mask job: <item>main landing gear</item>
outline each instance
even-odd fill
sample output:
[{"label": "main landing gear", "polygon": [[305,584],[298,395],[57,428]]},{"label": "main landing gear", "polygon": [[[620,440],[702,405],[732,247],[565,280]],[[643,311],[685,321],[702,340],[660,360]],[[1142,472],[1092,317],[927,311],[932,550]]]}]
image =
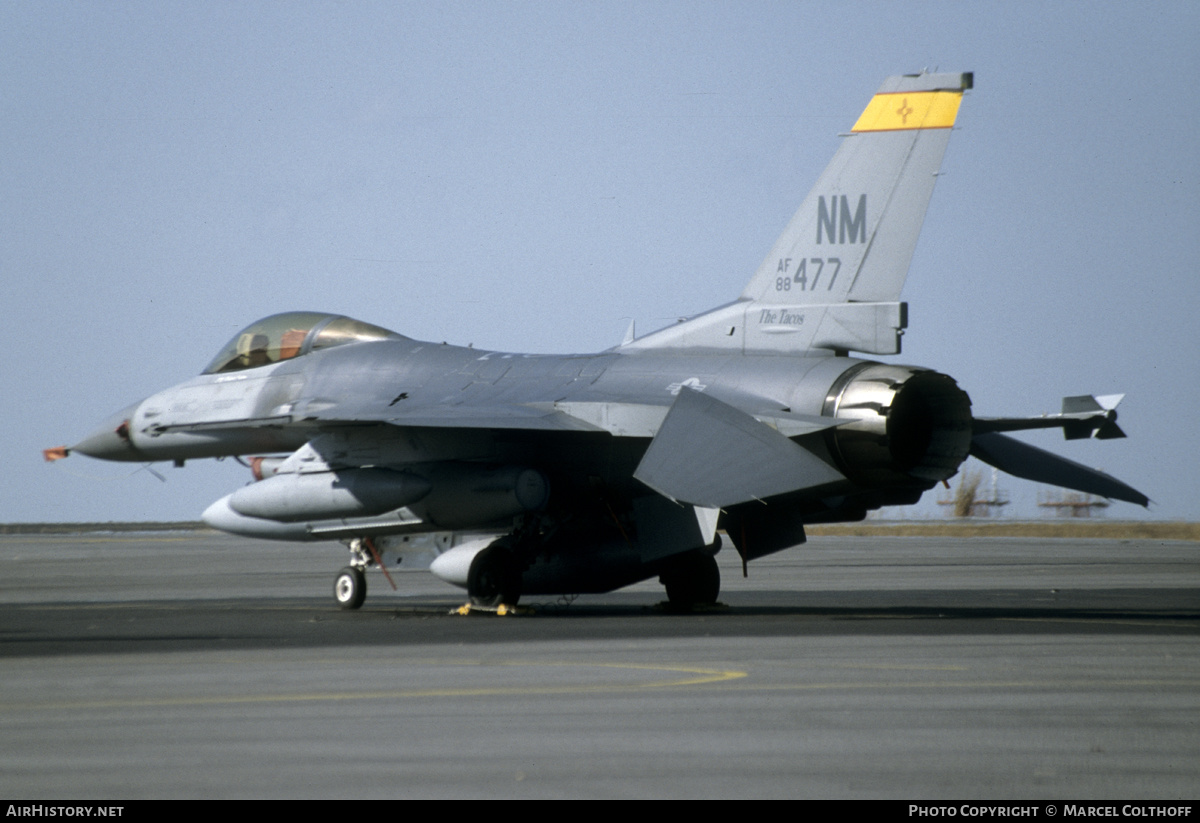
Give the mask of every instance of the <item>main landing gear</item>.
[{"label": "main landing gear", "polygon": [[494,541],[474,558],[468,571],[467,587],[471,605],[487,608],[495,608],[502,605],[516,606],[521,594],[521,576],[523,570],[516,547],[518,540],[512,535],[507,535]]},{"label": "main landing gear", "polygon": [[720,587],[720,571],[715,557],[704,550],[686,552],[673,559],[660,573],[659,581],[664,585],[670,606],[674,609],[685,611],[700,606],[706,606],[715,604],[719,595]]}]

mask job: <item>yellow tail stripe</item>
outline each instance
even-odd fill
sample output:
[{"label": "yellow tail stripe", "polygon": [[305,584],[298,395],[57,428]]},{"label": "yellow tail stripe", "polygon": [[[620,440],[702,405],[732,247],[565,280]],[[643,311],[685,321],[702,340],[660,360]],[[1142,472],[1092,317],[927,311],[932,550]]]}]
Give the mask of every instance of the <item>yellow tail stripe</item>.
[{"label": "yellow tail stripe", "polygon": [[962,96],[960,91],[935,91],[931,92],[903,92],[876,94],[872,99],[852,129],[853,132],[862,132],[940,128],[949,128],[953,126]]}]

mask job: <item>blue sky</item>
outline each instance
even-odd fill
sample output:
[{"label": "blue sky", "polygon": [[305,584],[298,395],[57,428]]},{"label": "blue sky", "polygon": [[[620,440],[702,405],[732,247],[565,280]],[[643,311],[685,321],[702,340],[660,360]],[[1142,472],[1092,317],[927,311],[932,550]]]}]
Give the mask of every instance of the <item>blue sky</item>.
[{"label": "blue sky", "polygon": [[[631,317],[642,332],[735,298],[885,76],[924,69],[975,71],[976,86],[962,106],[905,291],[910,320],[903,354],[887,360],[933,367],[955,377],[983,416],[1056,411],[1063,395],[1129,393],[1120,410],[1128,440],[1069,442],[1045,432],[1024,439],[1119,476],[1157,501],[1149,513],[1121,503],[1108,516],[1200,519],[1197,447],[1200,227],[1200,3],[860,3],[840,2],[639,3],[0,3],[0,259],[5,305],[1,450],[7,471],[0,521],[189,519],[249,478],[233,461],[155,467],[166,483],[145,470],[83,458],[45,464],[40,449],[75,442],[117,409],[197,373],[235,331],[262,316],[295,308],[344,313],[415,337],[512,351],[593,352],[618,343]],[[1015,515],[1036,516],[1036,486],[1002,478]]]}]

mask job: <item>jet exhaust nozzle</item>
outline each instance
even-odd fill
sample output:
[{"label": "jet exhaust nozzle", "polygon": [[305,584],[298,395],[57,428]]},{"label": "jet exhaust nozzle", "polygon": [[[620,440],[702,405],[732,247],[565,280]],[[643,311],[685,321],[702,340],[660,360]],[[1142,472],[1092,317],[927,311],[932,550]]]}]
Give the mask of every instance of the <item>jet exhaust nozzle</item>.
[{"label": "jet exhaust nozzle", "polygon": [[953,476],[971,449],[972,422],[970,397],[947,375],[911,367],[864,363],[845,372],[828,392],[823,414],[856,421],[829,432],[830,449],[845,476],[865,485],[920,485],[928,487]]}]

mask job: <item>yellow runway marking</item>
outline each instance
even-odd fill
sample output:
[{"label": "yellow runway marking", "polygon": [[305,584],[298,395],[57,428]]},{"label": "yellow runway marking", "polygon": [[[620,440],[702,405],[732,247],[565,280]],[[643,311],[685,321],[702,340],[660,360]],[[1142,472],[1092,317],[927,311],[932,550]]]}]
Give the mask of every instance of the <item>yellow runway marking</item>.
[{"label": "yellow runway marking", "polygon": [[846,681],[834,682],[777,684],[741,684],[729,687],[727,691],[784,691],[857,690],[877,689],[882,690],[928,689],[932,690],[955,689],[965,690],[988,689],[1063,689],[1082,688],[1086,689],[1122,687],[1129,688],[1200,688],[1200,680],[1122,680],[1108,681],[1093,679],[1083,679],[1072,681],[1036,680],[1014,681],[980,681],[976,682],[954,681],[890,682],[875,683]]},{"label": "yellow runway marking", "polygon": [[520,667],[559,667],[612,669],[632,671],[667,672],[688,676],[637,683],[602,683],[554,686],[523,685],[507,686],[454,687],[278,694],[128,698],[115,700],[52,701],[23,703],[15,702],[0,702],[0,712],[17,712],[52,709],[57,710],[144,707],[161,707],[332,702],[430,697],[515,696],[627,692],[687,687],[728,681],[747,677],[747,672],[706,668],[612,663],[576,663],[445,661],[434,665],[483,668]]},{"label": "yellow runway marking", "polygon": [[36,533],[20,535],[6,535],[7,537],[38,538],[37,542],[65,542],[63,538],[69,538],[69,546],[97,543],[141,543],[152,542],[156,543],[167,542],[191,542],[202,538],[191,535],[159,536],[150,535],[135,537],[130,536],[110,537],[85,537],[74,535],[60,535],[48,533]]},{"label": "yellow runway marking", "polygon": [[914,665],[892,664],[827,664],[824,668],[834,668],[857,669],[895,671],[968,671],[970,667],[958,665]]}]

